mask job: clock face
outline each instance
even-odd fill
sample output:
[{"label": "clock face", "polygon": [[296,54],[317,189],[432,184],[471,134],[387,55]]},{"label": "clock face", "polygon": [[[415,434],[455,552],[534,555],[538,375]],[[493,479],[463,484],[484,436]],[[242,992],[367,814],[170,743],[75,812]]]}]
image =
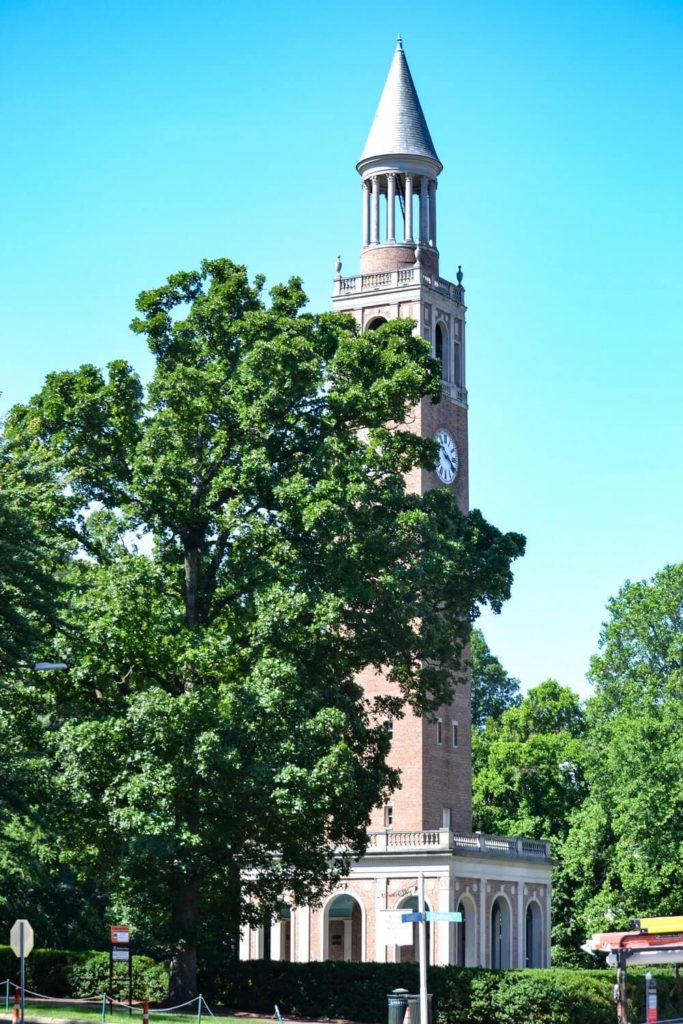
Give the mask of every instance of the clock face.
[{"label": "clock face", "polygon": [[447,430],[441,428],[435,433],[435,438],[439,446],[439,451],[435,467],[437,475],[442,482],[446,484],[451,484],[455,479],[458,469],[458,454],[455,442]]}]

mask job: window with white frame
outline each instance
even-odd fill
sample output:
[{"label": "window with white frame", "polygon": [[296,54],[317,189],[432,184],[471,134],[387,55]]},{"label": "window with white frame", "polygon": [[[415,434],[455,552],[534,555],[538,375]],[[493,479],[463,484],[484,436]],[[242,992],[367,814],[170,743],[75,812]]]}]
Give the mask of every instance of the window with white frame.
[{"label": "window with white frame", "polygon": [[393,824],[393,807],[390,803],[384,806],[384,824],[385,828],[390,828]]},{"label": "window with white frame", "polygon": [[443,741],[443,723],[441,718],[436,719],[436,741],[437,745],[442,745]]},{"label": "window with white frame", "polygon": [[458,746],[458,721],[452,721],[452,746],[456,749]]}]

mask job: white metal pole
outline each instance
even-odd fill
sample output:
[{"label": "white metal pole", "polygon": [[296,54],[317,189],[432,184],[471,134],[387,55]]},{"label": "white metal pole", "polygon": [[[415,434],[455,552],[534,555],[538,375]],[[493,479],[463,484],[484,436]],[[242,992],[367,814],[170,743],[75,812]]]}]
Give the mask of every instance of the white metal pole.
[{"label": "white metal pole", "polygon": [[420,1006],[420,1024],[429,1024],[427,1013],[428,1000],[427,995],[427,951],[424,886],[424,873],[420,871],[418,883],[418,910],[420,914],[420,919],[418,925],[419,947]]},{"label": "white metal pole", "polygon": [[19,926],[20,966],[20,1024],[24,1024],[25,1010],[25,957],[24,953],[25,949],[24,934],[24,921],[22,920]]}]

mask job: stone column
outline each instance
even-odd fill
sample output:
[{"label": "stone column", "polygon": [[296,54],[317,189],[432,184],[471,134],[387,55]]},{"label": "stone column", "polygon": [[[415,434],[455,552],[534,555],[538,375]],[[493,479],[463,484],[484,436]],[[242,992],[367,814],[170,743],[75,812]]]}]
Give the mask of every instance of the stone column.
[{"label": "stone column", "polygon": [[363,247],[369,246],[370,241],[370,183],[367,179],[362,181],[362,207],[363,229]]},{"label": "stone column", "polygon": [[429,238],[428,222],[429,214],[428,201],[429,203],[428,188],[428,182],[426,176],[422,175],[420,181],[419,221],[419,239],[422,244],[428,244]]},{"label": "stone column", "polygon": [[405,233],[404,240],[407,242],[413,242],[413,219],[412,215],[413,203],[413,174],[406,174],[405,199]]},{"label": "stone column", "polygon": [[517,904],[516,908],[517,924],[517,967],[521,969],[525,968],[525,927],[524,904],[524,884],[521,882],[517,882]]},{"label": "stone column", "polygon": [[487,939],[489,932],[487,925],[486,904],[486,895],[487,883],[484,879],[480,880],[479,905],[479,965],[483,967],[491,966],[489,962],[489,955],[487,945]]},{"label": "stone column", "polygon": [[437,244],[436,231],[436,193],[437,183],[436,179],[432,179],[429,183],[429,238],[430,244],[435,248]]},{"label": "stone column", "polygon": [[371,224],[371,244],[379,244],[379,202],[380,198],[379,179],[378,175],[372,175]]},{"label": "stone column", "polygon": [[391,243],[395,242],[395,173],[389,173],[387,183],[387,241]]}]

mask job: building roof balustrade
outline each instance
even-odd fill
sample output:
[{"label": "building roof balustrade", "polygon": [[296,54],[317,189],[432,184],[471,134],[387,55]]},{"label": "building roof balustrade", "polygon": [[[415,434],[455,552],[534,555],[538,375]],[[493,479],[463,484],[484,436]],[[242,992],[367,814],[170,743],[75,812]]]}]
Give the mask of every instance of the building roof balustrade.
[{"label": "building roof balustrade", "polygon": [[519,837],[508,837],[474,833],[453,832],[445,828],[430,830],[397,830],[387,829],[380,832],[369,833],[368,854],[372,855],[390,852],[428,852],[438,850],[449,851],[455,854],[546,861],[551,861],[550,842],[543,840],[535,840]]}]

